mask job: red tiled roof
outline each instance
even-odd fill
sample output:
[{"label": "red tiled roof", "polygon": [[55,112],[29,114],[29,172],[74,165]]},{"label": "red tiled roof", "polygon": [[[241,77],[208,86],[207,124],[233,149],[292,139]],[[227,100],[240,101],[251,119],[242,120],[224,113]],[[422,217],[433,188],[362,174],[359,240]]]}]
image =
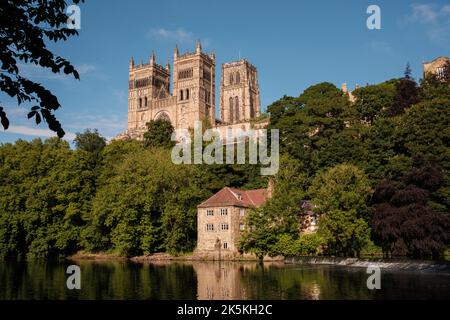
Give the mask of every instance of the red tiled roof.
[{"label": "red tiled roof", "polygon": [[267,200],[268,196],[267,189],[246,190],[242,190],[233,188],[225,187],[209,198],[197,206],[200,207],[226,206],[229,205],[245,207],[252,207],[250,206],[258,207],[264,204]]}]

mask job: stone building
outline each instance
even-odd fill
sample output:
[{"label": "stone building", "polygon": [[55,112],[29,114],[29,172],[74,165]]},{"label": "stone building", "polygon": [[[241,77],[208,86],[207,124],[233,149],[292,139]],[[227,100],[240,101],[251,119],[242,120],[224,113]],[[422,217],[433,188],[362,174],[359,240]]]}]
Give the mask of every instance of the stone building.
[{"label": "stone building", "polygon": [[[120,139],[133,138],[142,139],[144,133],[147,129],[145,124],[151,120],[162,119],[169,120],[175,129],[186,129],[193,128],[195,121],[208,120],[210,124],[222,133],[226,131],[227,126],[241,124],[239,128],[249,128],[249,121],[257,117],[260,112],[259,88],[256,68],[247,61],[243,60],[222,65],[222,79],[220,83],[221,121],[215,118],[215,54],[202,52],[201,42],[197,42],[195,52],[181,54],[176,46],[173,55],[173,71],[170,64],[163,66],[156,63],[155,54],[152,52],[148,63],[135,64],[132,57],[129,66],[128,124],[127,130],[116,138]],[[172,73],[172,91],[171,88],[171,71]]]},{"label": "stone building", "polygon": [[444,76],[444,65],[448,62],[450,62],[450,58],[445,56],[441,56],[429,62],[424,62],[423,65],[423,77],[425,78],[427,74],[433,74],[437,76],[439,78]]},{"label": "stone building", "polygon": [[196,251],[201,252],[221,252],[225,255],[238,253],[237,245],[241,233],[245,228],[245,216],[251,208],[258,207],[264,204],[270,195],[268,189],[246,190],[241,190],[233,188],[225,187],[205,201],[198,205],[197,226],[198,226],[197,243]]}]

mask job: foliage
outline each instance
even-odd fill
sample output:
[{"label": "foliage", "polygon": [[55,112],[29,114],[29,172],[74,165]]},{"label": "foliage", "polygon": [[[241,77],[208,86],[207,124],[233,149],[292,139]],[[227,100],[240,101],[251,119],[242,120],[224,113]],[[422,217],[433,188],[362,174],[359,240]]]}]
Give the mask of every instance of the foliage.
[{"label": "foliage", "polygon": [[77,149],[85,151],[91,153],[98,153],[103,150],[106,145],[106,139],[100,135],[97,129],[94,129],[92,132],[90,129],[86,129],[83,133],[77,133],[74,141]]},{"label": "foliage", "polygon": [[411,69],[408,63],[403,77],[397,81],[396,86],[396,90],[393,102],[388,112],[389,116],[394,116],[402,114],[406,109],[419,102],[419,94],[420,92],[416,82],[411,76]]},{"label": "foliage", "polygon": [[148,148],[151,147],[162,147],[169,148],[173,147],[174,143],[171,139],[172,133],[175,131],[169,120],[162,119],[152,120],[146,124],[147,126],[147,132],[144,133],[144,146]]},{"label": "foliage", "polygon": [[309,191],[312,203],[316,206],[315,212],[319,213],[319,232],[326,242],[328,252],[335,255],[358,255],[368,240],[369,234],[368,226],[366,221],[368,210],[366,203],[366,199],[371,190],[369,182],[364,173],[358,168],[352,165],[342,164],[325,171],[318,175],[313,181]]},{"label": "foliage", "polygon": [[[16,97],[19,105],[25,102],[35,103],[28,114],[28,118],[34,117],[37,125],[43,119],[47,122],[49,129],[57,133],[60,138],[65,134],[60,123],[52,113],[60,107],[58,99],[45,87],[24,77],[19,70],[20,63],[16,60],[49,69],[54,73],[58,73],[62,71],[67,75],[72,74],[77,80],[80,76],[72,64],[67,60],[59,56],[55,56],[51,51],[47,49],[46,41],[58,42],[74,35],[78,35],[78,31],[66,27],[68,17],[65,12],[66,4],[65,0],[55,0],[50,3],[36,0],[26,1],[8,0],[2,2],[0,13],[0,28],[1,32],[0,51],[1,68],[0,79],[0,89],[11,97]],[[9,121],[3,107],[0,106],[0,119],[5,131],[9,126]],[[77,4],[84,0],[72,0]]]},{"label": "foliage", "polygon": [[444,251],[450,242],[450,215],[446,212],[440,212],[429,206],[432,199],[432,192],[438,190],[443,182],[443,174],[440,168],[434,164],[424,163],[422,159],[416,159],[415,167],[399,181],[383,181],[378,184],[373,196],[373,216],[371,222],[375,243],[381,246],[386,256],[406,255],[417,258],[431,257],[436,258],[442,257]]}]

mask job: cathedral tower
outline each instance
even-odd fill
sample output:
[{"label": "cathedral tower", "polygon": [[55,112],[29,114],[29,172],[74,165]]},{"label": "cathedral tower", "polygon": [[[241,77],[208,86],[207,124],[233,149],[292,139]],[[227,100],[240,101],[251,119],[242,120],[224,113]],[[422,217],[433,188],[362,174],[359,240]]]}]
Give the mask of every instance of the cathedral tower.
[{"label": "cathedral tower", "polygon": [[154,53],[152,52],[148,63],[144,64],[135,65],[133,57],[131,58],[129,66],[129,84],[128,107],[128,130],[141,131],[146,129],[145,124],[152,119],[152,106],[157,100],[166,99],[170,97],[170,65],[164,67],[156,64],[156,59]]},{"label": "cathedral tower", "polygon": [[220,88],[220,109],[222,123],[231,124],[243,122],[259,116],[260,112],[260,104],[259,87],[257,77],[257,69],[245,59],[235,62],[226,63],[222,65]]},{"label": "cathedral tower", "polygon": [[193,127],[194,121],[206,119],[213,125],[215,124],[215,57],[213,53],[209,55],[203,52],[200,42],[197,42],[195,52],[180,55],[178,48],[175,48],[174,53],[173,82],[173,95],[176,100],[177,108],[177,112],[179,115],[177,123],[175,127],[180,128],[186,128]]}]

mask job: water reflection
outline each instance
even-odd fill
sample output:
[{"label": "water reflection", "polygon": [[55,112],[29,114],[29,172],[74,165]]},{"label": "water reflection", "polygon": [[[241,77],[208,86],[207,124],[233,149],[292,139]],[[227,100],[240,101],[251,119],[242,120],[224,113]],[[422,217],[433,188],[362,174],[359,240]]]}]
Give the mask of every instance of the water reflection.
[{"label": "water reflection", "polygon": [[0,299],[199,299],[203,300],[218,299],[222,300],[245,299],[432,299],[450,299],[450,275],[418,272],[382,272],[381,290],[369,290],[366,286],[367,275],[364,269],[329,266],[269,264],[225,262],[165,262],[138,264],[121,261],[78,261],[81,271],[81,290],[68,290],[66,286],[66,267],[74,262],[54,263],[31,262],[27,263],[0,262]]}]

